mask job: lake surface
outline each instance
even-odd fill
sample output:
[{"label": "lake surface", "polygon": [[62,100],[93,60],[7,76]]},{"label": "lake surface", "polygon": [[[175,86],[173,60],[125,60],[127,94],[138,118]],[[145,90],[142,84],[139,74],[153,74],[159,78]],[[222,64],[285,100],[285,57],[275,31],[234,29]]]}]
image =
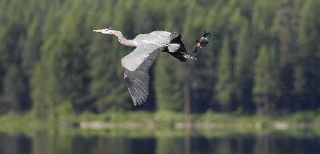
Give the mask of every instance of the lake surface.
[{"label": "lake surface", "polygon": [[162,135],[160,132],[153,135],[140,136],[113,135],[106,133],[102,135],[96,135],[89,133],[73,133],[56,130],[51,130],[47,131],[38,131],[26,134],[24,133],[0,133],[0,154],[114,154],[199,154],[320,154],[320,136],[310,134],[306,135],[286,135],[282,133],[275,133],[275,132],[259,134],[256,133],[247,135],[239,134],[235,134],[216,136],[188,135]]}]

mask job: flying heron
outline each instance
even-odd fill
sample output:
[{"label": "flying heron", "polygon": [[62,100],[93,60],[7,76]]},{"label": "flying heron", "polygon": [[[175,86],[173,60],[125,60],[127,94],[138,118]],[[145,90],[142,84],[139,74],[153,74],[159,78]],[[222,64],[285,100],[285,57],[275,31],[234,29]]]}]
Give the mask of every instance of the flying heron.
[{"label": "flying heron", "polygon": [[196,60],[196,58],[192,56],[187,54],[186,48],[181,40],[181,34],[175,32],[159,31],[154,31],[148,34],[140,34],[136,36],[133,40],[129,40],[125,38],[121,32],[110,27],[105,29],[93,30],[95,32],[99,32],[103,34],[109,34],[117,36],[120,43],[124,45],[129,46],[136,47],[133,51],[121,59],[121,64],[124,70],[124,79],[128,88],[129,93],[133,101],[134,105],[139,105],[145,102],[149,93],[149,77],[148,72],[151,66],[156,60],[160,52],[167,52],[173,56],[181,61],[185,62],[187,59],[192,60]]}]

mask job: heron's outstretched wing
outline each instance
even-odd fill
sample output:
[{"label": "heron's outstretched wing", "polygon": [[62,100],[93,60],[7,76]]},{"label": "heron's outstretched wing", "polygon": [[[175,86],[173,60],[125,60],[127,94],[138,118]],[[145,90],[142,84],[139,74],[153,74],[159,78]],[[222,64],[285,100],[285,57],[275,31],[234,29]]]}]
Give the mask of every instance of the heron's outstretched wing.
[{"label": "heron's outstretched wing", "polygon": [[129,93],[133,101],[134,105],[141,104],[145,102],[149,93],[149,76],[148,72],[153,63],[155,62],[160,52],[164,50],[165,46],[160,46],[160,45],[145,41],[146,42],[140,42],[135,50],[123,58],[122,58],[121,62],[124,69],[124,79],[128,88]]}]

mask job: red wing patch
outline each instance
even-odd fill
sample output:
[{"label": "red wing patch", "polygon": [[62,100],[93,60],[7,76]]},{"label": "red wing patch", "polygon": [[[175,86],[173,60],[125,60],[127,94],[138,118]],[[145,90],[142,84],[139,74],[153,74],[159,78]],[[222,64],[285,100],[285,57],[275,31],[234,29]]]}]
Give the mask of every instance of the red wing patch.
[{"label": "red wing patch", "polygon": [[199,41],[196,45],[196,47],[199,47],[200,46],[200,42]]}]

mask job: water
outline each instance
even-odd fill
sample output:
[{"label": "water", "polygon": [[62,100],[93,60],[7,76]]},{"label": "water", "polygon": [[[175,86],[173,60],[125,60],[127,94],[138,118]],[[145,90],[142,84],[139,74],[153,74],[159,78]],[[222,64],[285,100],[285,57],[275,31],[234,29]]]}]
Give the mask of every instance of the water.
[{"label": "water", "polygon": [[184,154],[320,154],[320,140],[319,136],[310,134],[306,136],[302,135],[285,135],[281,133],[253,134],[249,135],[235,134],[212,136],[193,135],[189,136],[162,135],[160,133],[153,135],[139,136],[132,136],[109,134],[104,133],[100,135],[87,133],[67,132],[61,132],[58,130],[52,130],[48,131],[41,131],[24,134],[26,133],[0,133],[0,153],[3,154],[110,154]]}]

